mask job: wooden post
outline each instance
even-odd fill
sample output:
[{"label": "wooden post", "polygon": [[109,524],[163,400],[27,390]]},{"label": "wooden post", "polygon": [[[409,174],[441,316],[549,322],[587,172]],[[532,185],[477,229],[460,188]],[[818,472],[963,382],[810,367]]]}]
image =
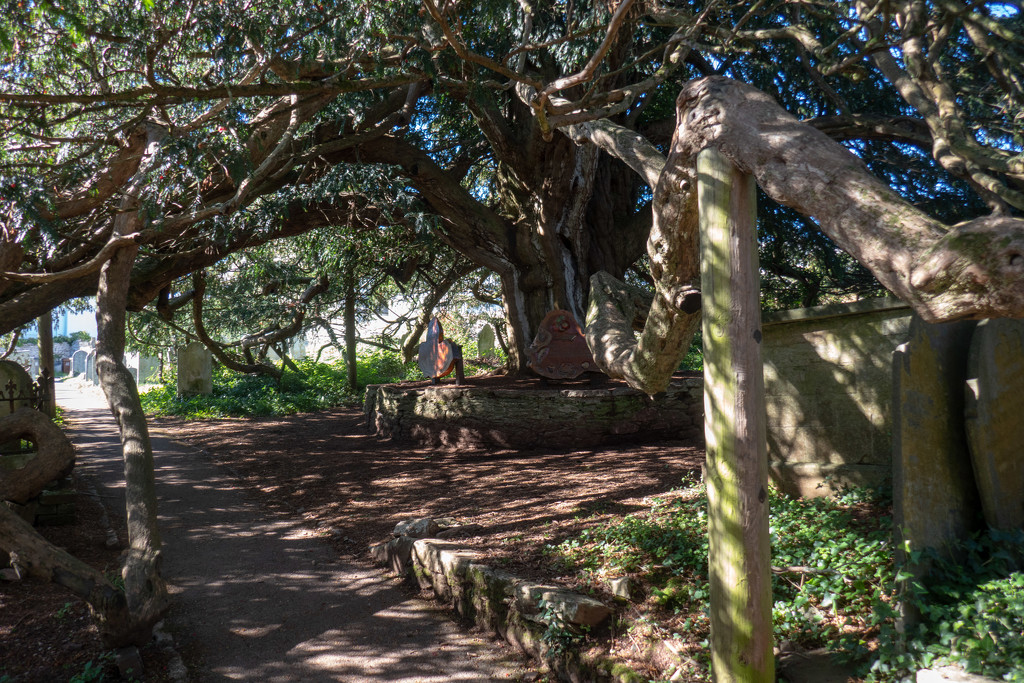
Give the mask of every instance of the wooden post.
[{"label": "wooden post", "polygon": [[700,223],[705,399],[706,479],[709,508],[709,564],[711,615],[712,676],[715,682],[771,683],[774,679],[767,488],[767,466],[763,372],[760,349],[761,333],[756,225],[756,199],[754,178],[737,170],[718,150],[706,149],[698,156],[698,199]]}]

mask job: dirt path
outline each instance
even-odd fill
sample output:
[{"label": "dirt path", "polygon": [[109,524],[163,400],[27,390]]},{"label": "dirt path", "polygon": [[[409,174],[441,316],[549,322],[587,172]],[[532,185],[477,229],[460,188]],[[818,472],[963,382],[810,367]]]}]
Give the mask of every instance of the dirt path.
[{"label": "dirt path", "polygon": [[[152,435],[165,557],[164,573],[172,589],[175,604],[167,622],[189,665],[191,681],[239,680],[284,683],[303,681],[390,681],[401,682],[517,680],[532,675],[495,644],[482,637],[465,634],[431,604],[411,596],[378,571],[350,558],[343,558],[299,520],[267,511],[245,495],[229,471],[214,464],[201,452],[174,442],[158,430]],[[116,428],[101,396],[58,388],[58,402],[65,408],[72,425],[71,435],[79,450],[78,471],[93,480],[112,513],[123,511],[123,477]]]}]

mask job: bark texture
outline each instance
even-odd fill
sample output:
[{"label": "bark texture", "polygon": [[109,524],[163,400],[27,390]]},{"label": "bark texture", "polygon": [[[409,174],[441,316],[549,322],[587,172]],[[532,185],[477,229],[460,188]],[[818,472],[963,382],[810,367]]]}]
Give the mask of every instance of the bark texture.
[{"label": "bark texture", "polygon": [[[144,643],[151,637],[151,628],[164,614],[168,606],[167,588],[161,574],[161,543],[158,528],[153,455],[145,416],[134,379],[124,363],[126,307],[131,273],[138,247],[134,245],[118,250],[102,268],[97,296],[97,332],[96,366],[103,390],[120,430],[126,481],[126,508],[129,543],[122,572],[130,618],[120,633],[112,634],[119,644]],[[137,231],[141,223],[138,199],[144,177],[141,173],[131,184],[114,224],[114,235],[123,235]],[[146,156],[154,156],[163,132],[152,127]]]},{"label": "bark texture", "polygon": [[39,359],[39,367],[47,372],[41,374],[45,381],[45,389],[47,393],[47,412],[52,419],[56,414],[55,387],[55,369],[53,339],[53,321],[52,312],[47,312],[37,319]]},{"label": "bark texture", "polygon": [[[1000,216],[984,217],[949,227],[916,209],[871,174],[861,160],[820,131],[795,119],[769,96],[746,84],[720,77],[707,77],[687,83],[677,99],[677,125],[670,151],[655,192],[653,226],[648,244],[656,292],[639,342],[626,324],[632,321],[635,298],[601,275],[593,289],[587,324],[588,339],[598,365],[611,376],[623,378],[649,394],[664,386],[675,364],[648,360],[656,349],[678,362],[687,347],[698,313],[688,313],[696,295],[697,270],[696,157],[704,148],[716,148],[741,171],[753,175],[761,189],[775,200],[815,219],[821,230],[870,271],[892,293],[909,304],[928,323],[970,318],[1024,317],[1024,220]],[[602,323],[601,315],[613,315]]]},{"label": "bark texture", "polygon": [[[113,646],[124,644],[124,634],[133,630],[131,617],[124,593],[113,586],[104,575],[46,540],[28,523],[0,501],[0,551],[10,554],[12,563],[19,572],[64,586],[89,604],[98,622],[104,643]],[[0,419],[0,441],[22,438],[31,441],[38,453],[20,469],[13,471],[0,470],[0,499],[23,503],[41,492],[47,483],[70,472],[75,459],[73,446],[61,430],[44,413],[27,408],[22,408]]]},{"label": "bark texture", "polygon": [[20,572],[64,586],[87,602],[98,620],[102,639],[107,646],[114,647],[125,644],[123,634],[132,630],[133,619],[123,592],[114,587],[102,573],[51,544],[36,532],[31,525],[22,519],[5,505],[0,504],[0,549],[9,552],[12,562]]},{"label": "bark texture", "polygon": [[1024,315],[1024,220],[1002,217],[983,217],[950,228],[913,207],[871,174],[861,160],[821,132],[797,120],[765,94],[749,86],[725,78],[713,77],[690,82],[677,98],[677,161],[691,164],[702,149],[715,146],[740,169],[754,175],[760,187],[774,199],[814,219],[823,232],[874,274],[887,289],[910,305],[927,323],[966,318],[1017,317]]}]

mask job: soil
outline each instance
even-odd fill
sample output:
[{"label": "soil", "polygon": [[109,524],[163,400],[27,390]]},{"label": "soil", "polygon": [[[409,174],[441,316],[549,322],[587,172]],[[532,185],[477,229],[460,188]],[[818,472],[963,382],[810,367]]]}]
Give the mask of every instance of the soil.
[{"label": "soil", "polygon": [[691,443],[673,442],[639,446],[616,446],[578,450],[502,450],[454,452],[380,440],[368,432],[361,410],[336,409],[320,413],[261,419],[232,419],[198,422],[162,419],[155,424],[191,445],[209,452],[217,462],[231,469],[246,486],[260,493],[264,505],[301,516],[314,529],[331,535],[340,554],[365,556],[369,545],[388,539],[397,522],[423,517],[452,518],[460,524],[479,524],[483,531],[465,542],[485,550],[492,564],[518,570],[524,575],[547,574],[539,552],[545,544],[558,542],[602,521],[651,507],[649,497],[680,485],[684,476],[698,474],[704,457],[703,449]]},{"label": "soil", "polygon": [[[338,554],[365,559],[369,545],[388,539],[397,522],[420,517],[445,517],[484,528],[479,535],[461,540],[486,552],[489,563],[525,577],[578,587],[578,579],[547,560],[542,549],[609,519],[650,507],[650,497],[679,486],[684,478],[698,475],[705,453],[697,444],[678,441],[639,446],[619,445],[579,450],[497,450],[459,453],[384,441],[370,433],[361,410],[341,408],[324,412],[276,418],[218,420],[194,422],[166,418],[152,421],[153,426],[206,452],[229,471],[269,509],[303,518],[311,528],[329,535]],[[101,668],[107,680],[119,680],[112,654],[102,646],[86,605],[59,586],[30,579],[0,584],[0,683],[67,681],[77,674]],[[38,529],[47,538],[103,572],[117,571],[119,549],[108,549],[98,500],[80,494],[76,524]],[[168,654],[154,646],[142,650],[147,681],[164,681]],[[491,387],[537,388],[541,384],[500,377],[472,378],[474,384]],[[549,387],[607,387],[611,381],[583,379],[550,383]],[[113,518],[113,528],[121,530],[123,522]]]},{"label": "soil", "polygon": [[[86,604],[63,587],[33,578],[18,581],[0,581],[0,683],[51,683],[70,680],[78,674],[84,681],[120,679],[113,653],[101,643],[98,630]],[[100,501],[86,493],[81,481],[76,479],[77,496],[75,523],[66,525],[37,527],[47,540],[95,568],[111,575],[118,574],[120,549],[127,541],[125,533],[120,531],[120,547],[107,548],[107,530]],[[159,683],[166,680],[168,654],[155,644],[141,650],[147,681]],[[112,526],[119,531],[124,525],[115,520]]]},{"label": "soil", "polygon": [[[378,439],[368,428],[361,410],[341,408],[324,412],[278,418],[234,419],[194,422],[166,418],[154,421],[155,426],[203,451],[234,474],[268,509],[303,518],[309,527],[329,538],[339,554],[366,559],[369,545],[389,539],[396,523],[420,517],[451,518],[460,524],[479,524],[483,531],[459,541],[485,552],[484,562],[521,576],[591,592],[596,590],[544,552],[544,548],[614,518],[651,508],[652,499],[699,477],[705,451],[696,443],[679,441],[570,450],[531,450],[447,451]],[[657,676],[661,669],[636,631],[618,636],[612,644],[617,656],[630,662],[634,669]],[[511,386],[517,381],[492,378],[476,381],[490,387]],[[634,616],[650,617],[651,605],[638,605],[634,598]],[[603,587],[595,587],[605,599],[613,600]],[[688,615],[662,615],[670,622]]]}]

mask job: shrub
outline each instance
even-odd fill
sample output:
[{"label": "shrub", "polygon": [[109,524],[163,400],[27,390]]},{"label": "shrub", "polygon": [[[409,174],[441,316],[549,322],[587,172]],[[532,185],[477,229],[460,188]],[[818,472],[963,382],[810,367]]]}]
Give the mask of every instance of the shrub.
[{"label": "shrub", "polygon": [[240,374],[219,367],[214,374],[212,395],[179,397],[175,381],[153,388],[142,395],[143,408],[151,415],[173,415],[193,419],[280,415],[321,410],[340,405],[356,405],[361,399],[346,386],[344,366],[337,364],[315,363],[309,359],[297,362],[301,373],[285,370],[279,383],[269,376]]}]

